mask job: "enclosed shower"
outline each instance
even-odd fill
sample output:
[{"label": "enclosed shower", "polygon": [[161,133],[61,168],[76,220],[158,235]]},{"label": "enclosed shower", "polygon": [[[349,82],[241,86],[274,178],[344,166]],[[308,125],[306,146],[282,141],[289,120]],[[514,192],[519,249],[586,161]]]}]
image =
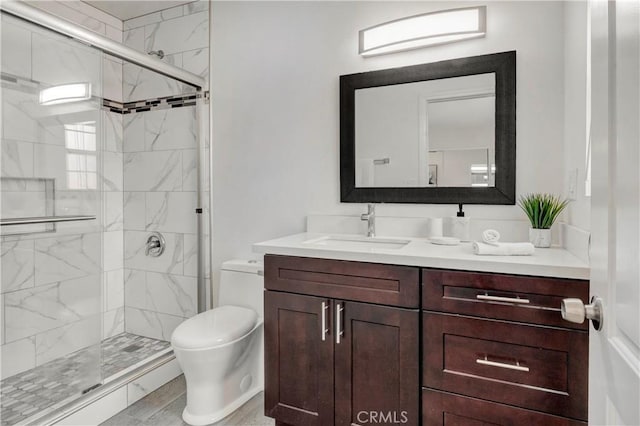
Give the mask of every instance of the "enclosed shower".
[{"label": "enclosed shower", "polygon": [[[1,70],[0,231],[1,245],[0,282],[1,380],[2,425],[49,421],[69,413],[74,402],[115,386],[124,386],[143,370],[149,371],[172,357],[169,341],[172,331],[183,321],[205,308],[209,278],[209,200],[208,95],[204,78],[172,65],[178,54],[148,55],[145,50],[164,51],[152,40],[138,46],[132,38],[128,46],[100,36],[27,5],[13,2],[3,4],[1,28],[2,55]],[[201,23],[208,39],[208,21]],[[154,35],[166,30],[157,25]]]}]

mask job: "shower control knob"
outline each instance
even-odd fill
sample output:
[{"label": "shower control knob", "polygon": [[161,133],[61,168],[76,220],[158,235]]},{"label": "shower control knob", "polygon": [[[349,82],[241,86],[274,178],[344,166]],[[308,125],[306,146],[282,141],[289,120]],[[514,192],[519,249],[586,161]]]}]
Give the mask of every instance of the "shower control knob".
[{"label": "shower control knob", "polygon": [[146,241],[145,256],[158,257],[163,254],[166,245],[164,237],[159,232],[155,232],[150,234]]},{"label": "shower control knob", "polygon": [[563,299],[561,303],[561,314],[563,319],[570,322],[579,324],[583,323],[585,319],[591,320],[595,329],[600,330],[602,326],[603,318],[603,307],[601,299],[595,295],[591,300],[590,304],[585,305],[580,298],[571,298]]}]

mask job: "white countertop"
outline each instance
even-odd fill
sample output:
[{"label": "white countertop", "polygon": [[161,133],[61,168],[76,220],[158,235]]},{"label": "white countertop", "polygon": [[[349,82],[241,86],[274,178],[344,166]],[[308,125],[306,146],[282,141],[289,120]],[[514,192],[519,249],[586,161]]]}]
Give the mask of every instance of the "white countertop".
[{"label": "white countertop", "polygon": [[308,233],[301,233],[254,244],[253,251],[257,253],[367,262],[459,270],[578,279],[590,279],[590,269],[588,265],[563,248],[537,248],[533,256],[480,256],[474,254],[470,243],[462,243],[456,246],[434,245],[424,238],[399,238],[411,241],[405,246],[398,249],[347,249],[306,244],[305,241],[331,236],[348,238],[355,236],[351,235]]}]

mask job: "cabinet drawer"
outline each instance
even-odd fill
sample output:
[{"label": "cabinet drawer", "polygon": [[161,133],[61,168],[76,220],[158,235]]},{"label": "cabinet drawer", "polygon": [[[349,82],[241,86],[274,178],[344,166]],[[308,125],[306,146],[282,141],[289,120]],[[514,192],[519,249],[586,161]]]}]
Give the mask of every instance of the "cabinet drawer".
[{"label": "cabinet drawer", "polygon": [[515,407],[505,405],[428,389],[424,389],[422,393],[423,406],[422,413],[422,426],[475,426],[490,425],[513,426],[586,426],[586,422],[579,421]]},{"label": "cabinet drawer", "polygon": [[589,295],[589,282],[581,280],[547,278],[480,273],[434,270],[425,269],[422,273],[423,291],[423,309],[477,316],[584,330],[588,330],[588,321],[581,324],[570,323],[562,319],[560,311],[562,298],[580,298],[586,305]]},{"label": "cabinet drawer", "polygon": [[423,386],[538,410],[557,415],[583,420],[587,419],[588,353],[588,333],[529,325],[435,313],[425,312],[423,316]]},{"label": "cabinet drawer", "polygon": [[419,292],[419,268],[412,267],[345,261],[273,255],[265,255],[265,287],[269,290],[274,290],[332,298],[412,308],[418,308],[420,303]]}]

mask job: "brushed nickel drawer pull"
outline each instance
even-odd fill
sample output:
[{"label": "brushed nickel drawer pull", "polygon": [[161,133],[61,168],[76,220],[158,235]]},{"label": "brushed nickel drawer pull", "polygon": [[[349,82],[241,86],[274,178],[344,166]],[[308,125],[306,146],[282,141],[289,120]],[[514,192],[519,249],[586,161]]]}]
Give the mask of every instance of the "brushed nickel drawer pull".
[{"label": "brushed nickel drawer pull", "polygon": [[341,340],[341,336],[344,334],[344,330],[341,329],[341,314],[344,310],[344,307],[339,302],[336,306],[336,344],[340,344]]},{"label": "brushed nickel drawer pull", "polygon": [[524,304],[529,304],[531,300],[527,299],[518,297],[507,297],[495,296],[491,296],[485,293],[485,294],[476,295],[476,299],[483,300],[501,302],[509,303]]},{"label": "brushed nickel drawer pull", "polygon": [[483,365],[491,366],[496,367],[514,370],[528,372],[531,370],[525,366],[521,366],[517,360],[515,365],[511,364],[504,363],[492,361],[489,361],[485,355],[484,359],[476,359],[476,363]]},{"label": "brushed nickel drawer pull", "polygon": [[326,341],[326,336],[329,331],[329,329],[326,324],[326,318],[328,308],[329,310],[329,306],[326,302],[322,302],[321,306],[322,314],[321,312],[322,332],[322,341]]}]

